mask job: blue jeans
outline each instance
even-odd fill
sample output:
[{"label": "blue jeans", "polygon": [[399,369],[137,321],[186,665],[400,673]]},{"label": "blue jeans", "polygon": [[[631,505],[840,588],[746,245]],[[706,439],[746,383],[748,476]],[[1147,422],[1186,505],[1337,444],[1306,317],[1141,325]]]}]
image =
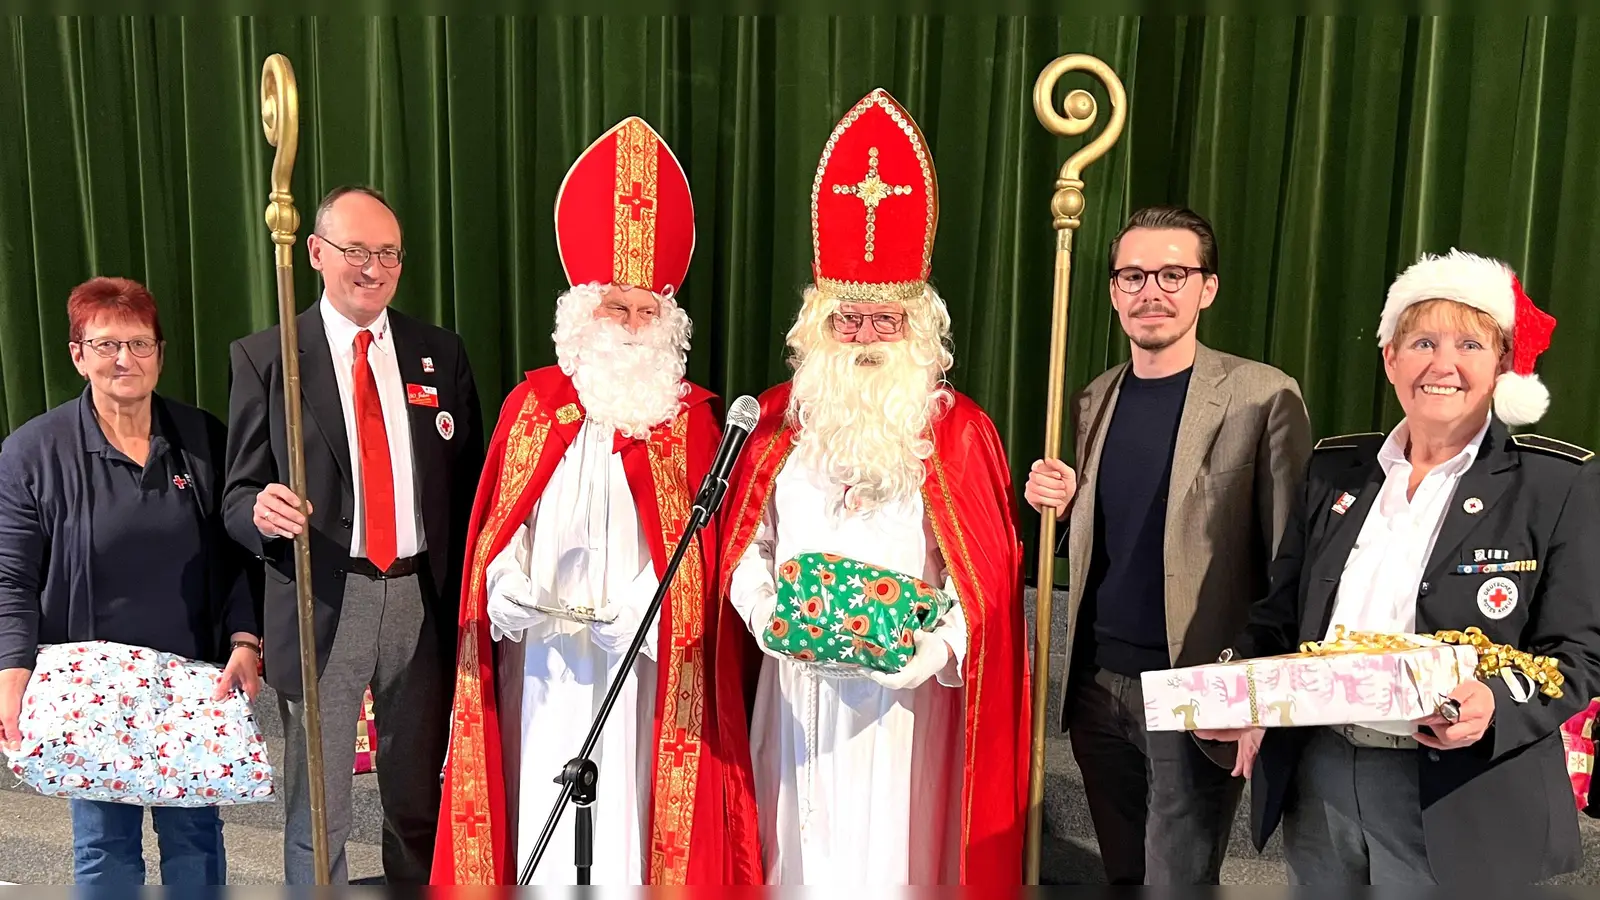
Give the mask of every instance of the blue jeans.
[{"label": "blue jeans", "polygon": [[[111,802],[71,800],[75,883],[80,884],[144,884],[146,875],[142,846],[142,832],[145,807]],[[220,885],[226,883],[226,867],[221,821],[217,808],[150,807],[159,847],[162,885]]]}]

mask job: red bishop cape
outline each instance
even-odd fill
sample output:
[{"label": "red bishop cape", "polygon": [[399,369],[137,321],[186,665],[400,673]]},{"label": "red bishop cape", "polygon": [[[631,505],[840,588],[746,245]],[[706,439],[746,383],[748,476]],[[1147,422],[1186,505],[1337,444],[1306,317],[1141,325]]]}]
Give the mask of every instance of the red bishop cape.
[{"label": "red bishop cape", "polygon": [[[555,366],[533,371],[511,393],[503,407],[477,493],[468,536],[469,557],[460,610],[457,678],[432,880],[436,884],[515,884],[522,861],[514,859],[517,841],[508,824],[493,643],[486,614],[485,570],[529,515],[586,416],[570,378]],[[729,794],[749,788],[748,755],[730,756],[719,742],[712,672],[714,653],[707,638],[716,632],[717,533],[708,526],[686,553],[658,620],[661,654],[655,702],[654,766],[647,873],[650,884],[723,884],[760,883],[760,858],[753,801],[733,802]],[[663,574],[689,514],[694,493],[712,463],[720,437],[715,395],[691,385],[683,411],[669,424],[657,427],[645,440],[620,441],[622,461],[658,575]],[[729,804],[749,810],[741,817],[728,815]],[[513,728],[521,711],[507,710]]]},{"label": "red bishop cape", "polygon": [[[961,816],[961,883],[967,885],[1016,885],[1022,882],[1025,818],[1029,784],[1030,699],[1021,575],[1023,562],[1009,468],[995,425],[971,399],[956,393],[954,405],[933,424],[935,450],[926,465],[923,499],[942,554],[953,577],[968,625],[968,650],[965,660],[965,759],[960,808],[951,812]],[[721,595],[727,598],[733,571],[758,529],[777,475],[793,448],[795,435],[785,418],[791,387],[787,382],[761,395],[761,419],[748,440],[731,479],[722,521]],[[748,759],[748,711],[752,706],[762,656],[744,623],[724,598],[718,624],[717,699],[725,744]],[[738,796],[753,796],[753,785],[745,785]]]}]

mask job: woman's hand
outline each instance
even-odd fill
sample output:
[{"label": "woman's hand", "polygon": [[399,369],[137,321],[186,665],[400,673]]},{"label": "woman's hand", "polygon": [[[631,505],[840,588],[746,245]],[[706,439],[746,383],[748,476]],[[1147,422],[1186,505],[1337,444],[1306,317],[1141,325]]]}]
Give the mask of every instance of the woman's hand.
[{"label": "woman's hand", "polygon": [[1438,713],[1415,722],[1429,731],[1419,731],[1415,736],[1419,744],[1437,750],[1453,750],[1471,746],[1482,738],[1493,720],[1495,712],[1495,697],[1488,685],[1473,678],[1457,686],[1449,697],[1459,703],[1459,716],[1453,724]]},{"label": "woman's hand", "polygon": [[31,669],[16,667],[0,671],[0,747],[9,750],[16,750],[21,747],[20,716],[24,694],[31,675]]},{"label": "woman's hand", "polygon": [[217,685],[212,699],[220,701],[235,689],[241,689],[252,703],[256,700],[260,687],[260,667],[259,640],[253,635],[240,633],[233,636],[232,641],[249,643],[253,646],[238,646],[234,647]]}]

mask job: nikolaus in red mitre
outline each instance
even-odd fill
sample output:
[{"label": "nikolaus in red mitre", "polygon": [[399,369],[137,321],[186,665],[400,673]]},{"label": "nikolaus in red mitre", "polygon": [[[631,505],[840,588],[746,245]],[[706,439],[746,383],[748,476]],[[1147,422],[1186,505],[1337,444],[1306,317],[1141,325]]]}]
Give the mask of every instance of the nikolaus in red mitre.
[{"label": "nikolaus in red mitre", "polygon": [[[461,608],[458,673],[433,879],[434,883],[514,883],[560,790],[552,780],[580,749],[585,733],[641,622],[686,522],[694,495],[712,462],[720,437],[716,397],[683,379],[691,322],[673,299],[688,267],[695,239],[688,179],[666,144],[642,119],[628,118],[603,135],[574,163],[557,195],[556,224],[561,258],[572,288],[559,299],[554,337],[559,365],[530,372],[504,403],[472,513]],[[593,756],[600,767],[592,875],[594,884],[723,884],[759,878],[751,803],[727,792],[748,780],[724,771],[732,757],[717,742],[708,635],[715,634],[717,540],[709,528],[691,545]],[[533,883],[574,883],[573,816],[569,809]]]},{"label": "nikolaus in red mitre", "polygon": [[[936,181],[929,149],[913,120],[888,93],[876,89],[851,109],[828,139],[811,193],[815,277],[787,339],[796,373],[761,397],[762,419],[745,446],[724,506],[723,618],[719,625],[719,690],[745,691],[753,709],[748,735],[767,883],[1015,885],[1021,881],[1029,718],[1019,544],[1009,467],[994,424],[973,401],[948,387],[950,320],[944,303],[928,282],[937,215]],[[959,602],[916,638],[912,661],[896,673],[837,679],[764,647],[759,636],[774,623],[776,567],[804,553],[835,553],[916,578],[954,594]],[[725,717],[736,701],[723,696]]]}]

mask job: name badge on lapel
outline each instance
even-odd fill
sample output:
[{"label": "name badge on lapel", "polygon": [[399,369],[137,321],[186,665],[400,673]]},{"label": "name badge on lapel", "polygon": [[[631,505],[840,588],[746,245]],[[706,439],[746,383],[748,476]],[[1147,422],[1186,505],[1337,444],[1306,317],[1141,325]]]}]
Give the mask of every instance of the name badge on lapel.
[{"label": "name badge on lapel", "polygon": [[1357,499],[1352,493],[1343,492],[1332,507],[1332,511],[1337,514],[1342,515],[1347,512]]},{"label": "name badge on lapel", "polygon": [[407,383],[406,387],[408,404],[438,408],[439,404],[437,387]]}]

